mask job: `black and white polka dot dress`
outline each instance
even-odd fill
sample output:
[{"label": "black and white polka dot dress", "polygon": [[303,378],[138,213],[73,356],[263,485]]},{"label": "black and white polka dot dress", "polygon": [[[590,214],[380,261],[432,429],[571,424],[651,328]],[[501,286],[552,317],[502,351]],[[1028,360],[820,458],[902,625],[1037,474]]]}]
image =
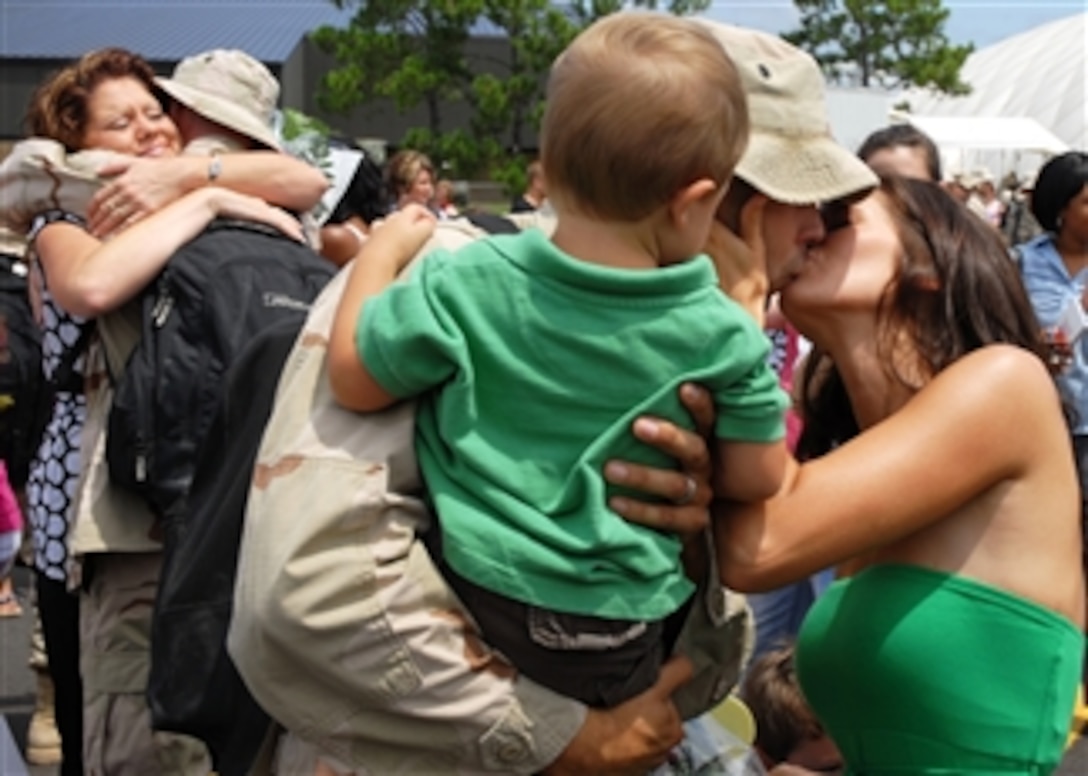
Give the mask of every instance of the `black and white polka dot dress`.
[{"label": "black and white polka dot dress", "polygon": [[[86,415],[85,400],[83,394],[64,391],[56,395],[52,416],[45,431],[37,456],[31,464],[26,491],[28,504],[27,517],[33,544],[35,568],[52,580],[63,582],[67,579],[68,536],[73,501],[80,472],[80,448],[81,434]],[[42,331],[43,371],[47,380],[58,367],[64,354],[78,342],[83,320],[62,310],[45,288],[42,300]],[[82,355],[75,365],[77,372],[82,370]]]}]

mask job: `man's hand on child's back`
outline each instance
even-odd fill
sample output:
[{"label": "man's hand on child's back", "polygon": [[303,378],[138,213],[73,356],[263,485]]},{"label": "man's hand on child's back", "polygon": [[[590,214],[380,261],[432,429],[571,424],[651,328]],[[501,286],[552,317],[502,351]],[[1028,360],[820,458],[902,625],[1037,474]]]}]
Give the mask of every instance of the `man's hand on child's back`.
[{"label": "man's hand on child's back", "polygon": [[686,382],[679,390],[680,400],[691,414],[697,430],[692,431],[666,420],[647,417],[639,417],[632,426],[633,433],[640,440],[675,459],[679,467],[666,469],[613,460],[607,462],[603,471],[606,481],[645,494],[645,500],[629,496],[612,496],[608,503],[611,509],[628,520],[689,539],[700,535],[710,522],[709,507],[713,498],[711,482],[712,460],[706,436],[713,429],[716,413],[711,395],[705,388]]}]

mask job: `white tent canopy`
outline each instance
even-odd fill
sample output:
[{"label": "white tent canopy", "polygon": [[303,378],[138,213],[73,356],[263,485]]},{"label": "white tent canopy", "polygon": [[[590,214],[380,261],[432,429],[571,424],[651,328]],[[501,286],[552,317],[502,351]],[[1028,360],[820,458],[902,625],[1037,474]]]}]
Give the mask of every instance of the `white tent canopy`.
[{"label": "white tent canopy", "polygon": [[960,149],[1036,152],[1049,155],[1059,154],[1069,150],[1069,146],[1036,120],[1028,117],[992,117],[920,116],[910,115],[905,118],[928,135],[942,148]]},{"label": "white tent canopy", "polygon": [[1088,45],[1088,12],[1083,12],[1012,36],[970,55],[961,72],[961,78],[973,88],[971,94],[960,97],[952,97],[915,89],[905,95],[915,116],[998,117],[1026,117],[1034,119],[1069,147],[1081,150],[1088,150],[1088,65],[1085,58]]}]

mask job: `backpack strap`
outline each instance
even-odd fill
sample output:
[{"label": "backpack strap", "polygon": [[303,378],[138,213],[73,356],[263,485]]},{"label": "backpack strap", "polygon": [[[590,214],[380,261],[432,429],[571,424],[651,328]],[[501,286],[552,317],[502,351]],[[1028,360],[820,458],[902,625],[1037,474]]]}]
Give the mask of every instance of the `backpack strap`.
[{"label": "backpack strap", "polygon": [[94,320],[90,319],[80,324],[80,333],[75,343],[66,348],[57,367],[50,378],[46,382],[46,390],[52,396],[59,392],[82,393],[83,389],[83,375],[75,370],[75,365],[80,356],[86,351],[95,329]]},{"label": "backpack strap", "polygon": [[243,219],[219,217],[210,222],[204,231],[211,232],[225,230],[242,230],[253,232],[296,242],[293,238],[285,234],[275,227],[264,223]]}]

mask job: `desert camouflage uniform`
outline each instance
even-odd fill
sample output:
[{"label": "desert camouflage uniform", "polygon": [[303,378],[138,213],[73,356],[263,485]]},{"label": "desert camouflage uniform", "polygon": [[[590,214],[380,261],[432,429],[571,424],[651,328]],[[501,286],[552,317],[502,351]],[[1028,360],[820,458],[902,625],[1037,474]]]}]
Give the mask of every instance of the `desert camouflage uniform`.
[{"label": "desert camouflage uniform", "polygon": [[[337,406],[325,378],[326,347],[333,316],[348,274],[342,271],[319,297],[283,369],[274,406],[258,455],[243,535],[229,648],[237,667],[257,700],[289,730],[279,746],[278,773],[288,776],[313,773],[398,774],[536,773],[559,756],[583,724],[586,708],[525,679],[480,640],[471,619],[438,574],[416,533],[430,525],[413,448],[414,403],[405,402],[381,413],[359,416]],[[694,661],[697,675],[675,698],[686,719],[714,706],[734,685],[751,646],[752,624],[744,598],[704,583],[676,648]],[[437,246],[454,249],[481,236],[481,231],[462,220],[441,222],[425,252]]]}]

